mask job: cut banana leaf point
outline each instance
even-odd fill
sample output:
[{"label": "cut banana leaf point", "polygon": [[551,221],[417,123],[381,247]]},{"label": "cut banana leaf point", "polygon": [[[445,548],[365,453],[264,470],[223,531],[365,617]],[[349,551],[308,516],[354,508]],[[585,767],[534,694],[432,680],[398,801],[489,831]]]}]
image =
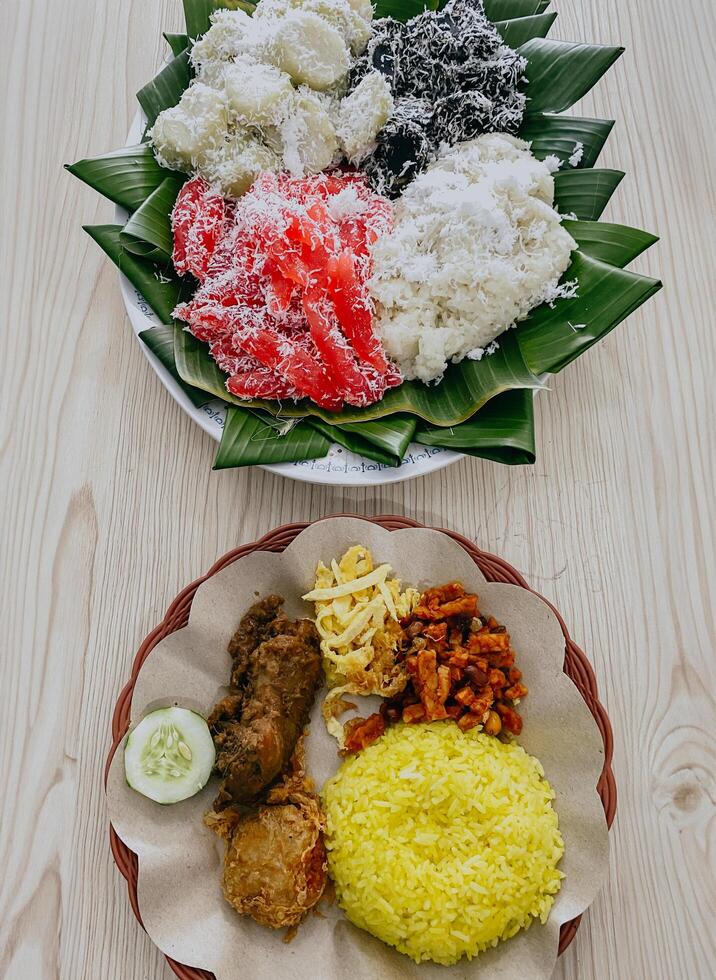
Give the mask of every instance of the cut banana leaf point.
[{"label": "cut banana leaf point", "polygon": [[574,214],[580,220],[598,220],[625,174],[621,171],[608,169],[589,169],[560,171],[554,175],[555,189],[555,205],[563,215]]},{"label": "cut banana leaf point", "polygon": [[65,169],[110,200],[131,212],[140,206],[170,173],[157,164],[150,146],[144,143],[134,146],[126,147],[101,156],[81,160],[71,165],[65,165]]},{"label": "cut banana leaf point", "polygon": [[157,358],[177,382],[195,407],[200,407],[212,399],[205,392],[192,387],[183,382],[177,371],[174,356],[174,334],[177,326],[162,324],[141,332],[139,336],[142,341]]},{"label": "cut banana leaf point", "polygon": [[183,93],[190,83],[192,75],[188,50],[184,50],[176,56],[146,85],[137,94],[137,98],[145,116],[147,129],[152,127],[158,115],[165,109],[175,106],[180,100]]},{"label": "cut banana leaf point", "polygon": [[594,166],[614,125],[614,121],[579,117],[537,114],[526,117],[520,129],[520,137],[531,143],[531,151],[539,159],[543,160],[550,156],[558,157],[564,167],[571,167],[570,159],[581,144],[581,158],[577,164],[577,168],[588,168]]},{"label": "cut banana leaf point", "polygon": [[[329,439],[331,443],[335,443],[361,456],[387,466],[399,466],[403,457],[398,457],[394,454],[383,450],[368,440],[352,432],[345,431],[339,426],[330,426],[318,419],[311,418],[306,421],[311,427]],[[364,423],[367,427],[373,423]]]},{"label": "cut banana leaf point", "polygon": [[459,425],[445,429],[420,423],[415,435],[415,441],[421,444],[452,449],[464,453],[512,465],[532,464],[535,460],[534,401],[532,393],[528,391],[514,391],[502,394],[487,404],[471,419]]},{"label": "cut banana leaf point", "polygon": [[125,249],[132,254],[149,258],[166,265],[171,261],[173,240],[170,216],[178,194],[186,179],[183,175],[173,174],[165,178],[162,182],[130,217],[120,236],[120,240]]},{"label": "cut banana leaf point", "polygon": [[110,224],[106,225],[83,226],[85,230],[102,249],[134,286],[140,296],[151,308],[163,323],[171,323],[173,310],[179,302],[189,297],[191,290],[188,283],[178,278],[170,266],[162,268],[151,261],[131,254],[122,247],[120,236],[124,226]]},{"label": "cut banana leaf point", "polygon": [[658,241],[658,237],[641,230],[622,225],[595,221],[577,221],[565,219],[562,224],[577,242],[581,252],[604,263],[623,268]]},{"label": "cut banana leaf point", "polygon": [[567,272],[567,278],[578,282],[575,298],[559,300],[552,308],[546,304],[533,311],[517,330],[521,350],[527,363],[535,373],[556,373],[606,335],[661,288],[661,283],[657,280],[620,269],[577,251]]},{"label": "cut banana leaf point", "polygon": [[494,22],[542,14],[550,5],[550,0],[484,0],[484,10],[488,19]]},{"label": "cut banana leaf point", "polygon": [[394,416],[386,419],[355,424],[329,425],[321,420],[313,418],[308,419],[311,424],[329,438],[352,451],[394,467],[400,464],[414,435],[418,419],[410,416]]},{"label": "cut banana leaf point", "polygon": [[362,437],[375,446],[381,448],[391,455],[399,462],[403,458],[408,447],[414,436],[418,421],[415,416],[395,416],[370,422],[353,424],[348,423],[330,428],[339,429],[346,433]]},{"label": "cut banana leaf point", "polygon": [[251,465],[290,462],[298,462],[324,457],[327,453],[332,442],[306,422],[281,421],[270,417],[264,418],[244,408],[229,407],[218,452],[214,464],[214,469],[220,469]]},{"label": "cut banana leaf point", "polygon": [[187,34],[164,32],[163,36],[167,42],[174,56],[181,54],[189,45],[189,38]]},{"label": "cut banana leaf point", "polygon": [[495,22],[495,26],[506,44],[515,49],[530,40],[537,37],[543,38],[547,36],[557,17],[557,12],[547,12],[547,13],[521,17]]},{"label": "cut banana leaf point", "polygon": [[[208,346],[198,340],[186,330],[180,321],[176,321],[176,328],[174,334],[174,353],[177,372],[184,382],[226,402],[239,406],[260,407],[260,403],[249,403],[237,398],[227,391],[225,384],[227,376],[223,373],[210,355]],[[280,414],[280,408],[278,403],[274,403],[274,414]]]},{"label": "cut banana leaf point", "polygon": [[569,108],[590,91],[624,51],[622,47],[568,42],[542,38],[534,38],[521,46],[518,50],[527,60],[526,78],[527,110],[528,114],[536,112],[560,113]]}]

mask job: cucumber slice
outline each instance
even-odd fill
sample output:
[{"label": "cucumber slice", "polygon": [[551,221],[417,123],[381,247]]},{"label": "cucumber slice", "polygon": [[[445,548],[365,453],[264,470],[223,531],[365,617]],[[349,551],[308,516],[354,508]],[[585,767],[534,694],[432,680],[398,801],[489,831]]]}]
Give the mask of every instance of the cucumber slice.
[{"label": "cucumber slice", "polygon": [[125,744],[125,771],[127,782],[134,790],[160,804],[172,804],[193,796],[205,786],[210,777],[215,762],[215,749],[207,723],[201,715],[190,710],[174,706],[153,711],[142,720],[129,735]]}]

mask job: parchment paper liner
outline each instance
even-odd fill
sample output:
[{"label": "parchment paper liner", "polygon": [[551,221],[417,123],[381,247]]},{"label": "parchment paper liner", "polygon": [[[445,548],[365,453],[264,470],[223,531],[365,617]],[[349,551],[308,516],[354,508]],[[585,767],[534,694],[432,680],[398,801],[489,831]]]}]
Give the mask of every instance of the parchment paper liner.
[{"label": "parchment paper liner", "polygon": [[[427,978],[546,978],[552,974],[556,962],[560,925],[584,911],[600,888],[608,863],[608,840],[604,813],[595,788],[604,763],[604,748],[595,721],[572,682],[563,673],[564,639],[556,618],[539,598],[516,586],[487,582],[463,549],[445,535],[426,529],[387,530],[353,518],[336,518],[307,527],[282,554],[252,553],[219,572],[197,589],[188,626],[162,640],[139,673],[132,700],[132,727],[151,709],[177,702],[207,715],[227,681],[230,661],[225,646],[247,606],[259,595],[277,591],[285,597],[289,615],[310,615],[311,609],[298,597],[312,585],[316,562],[338,556],[351,544],[362,543],[372,550],[377,561],[390,561],[397,575],[419,588],[457,578],[479,594],[481,610],[494,615],[509,628],[530,693],[521,706],[526,725],[519,742],[540,760],[557,795],[555,803],[567,851],[560,866],[567,876],[545,927],[539,924],[471,961],[448,968],[425,963],[420,966],[349,924],[339,909],[321,904],[322,917],[309,916],[292,942],[235,914],[221,894],[220,878],[223,844],[201,823],[217,789],[214,779],[199,796],[171,807],[160,807],[131,790],[124,779],[122,751],[115,753],[107,788],[110,818],[120,838],[139,856],[138,898],[144,925],[155,944],[174,960],[215,972],[217,980],[261,980],[285,975],[294,980],[349,980]],[[326,734],[317,703],[308,741],[309,766],[319,786],[338,764],[334,741]]]}]

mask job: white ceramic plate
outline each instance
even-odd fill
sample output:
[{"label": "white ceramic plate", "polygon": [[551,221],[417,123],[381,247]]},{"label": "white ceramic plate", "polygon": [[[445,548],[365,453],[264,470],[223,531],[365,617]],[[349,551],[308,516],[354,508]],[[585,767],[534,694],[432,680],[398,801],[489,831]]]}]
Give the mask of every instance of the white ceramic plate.
[{"label": "white ceramic plate", "polygon": [[[400,467],[393,467],[373,461],[334,444],[324,458],[299,462],[266,465],[261,468],[295,480],[326,485],[359,487],[396,483],[439,470],[459,460],[463,455],[447,449],[424,446],[411,444]],[[221,438],[226,412],[226,404],[217,398],[199,408],[195,407],[168,371],[147,347],[139,340],[141,348],[164,386],[179,405],[204,431],[217,441]],[[120,275],[120,283],[123,300],[135,335],[160,322],[141,295],[124,275]],[[127,146],[134,145],[140,141],[143,125],[142,113],[137,113],[127,138]],[[123,224],[128,216],[123,209],[117,207],[116,221]]]}]

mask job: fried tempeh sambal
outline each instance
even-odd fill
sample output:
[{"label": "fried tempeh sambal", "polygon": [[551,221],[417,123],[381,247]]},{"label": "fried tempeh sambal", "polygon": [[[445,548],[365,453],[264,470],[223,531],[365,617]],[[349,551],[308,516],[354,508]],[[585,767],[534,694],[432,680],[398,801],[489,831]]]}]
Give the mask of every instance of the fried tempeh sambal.
[{"label": "fried tempeh sambal", "polygon": [[515,706],[529,692],[521,680],[522,674],[515,666],[515,654],[505,627],[491,617],[483,617],[478,608],[478,596],[467,593],[459,582],[451,583],[424,591],[411,614],[402,620],[403,635],[397,656],[408,672],[408,683],[400,694],[385,701],[379,711],[366,719],[355,719],[346,724],[346,751],[358,751],[377,739],[394,722],[416,723],[453,719],[464,732],[481,724],[485,733],[492,735],[504,733],[519,735],[522,729],[522,720]]}]

